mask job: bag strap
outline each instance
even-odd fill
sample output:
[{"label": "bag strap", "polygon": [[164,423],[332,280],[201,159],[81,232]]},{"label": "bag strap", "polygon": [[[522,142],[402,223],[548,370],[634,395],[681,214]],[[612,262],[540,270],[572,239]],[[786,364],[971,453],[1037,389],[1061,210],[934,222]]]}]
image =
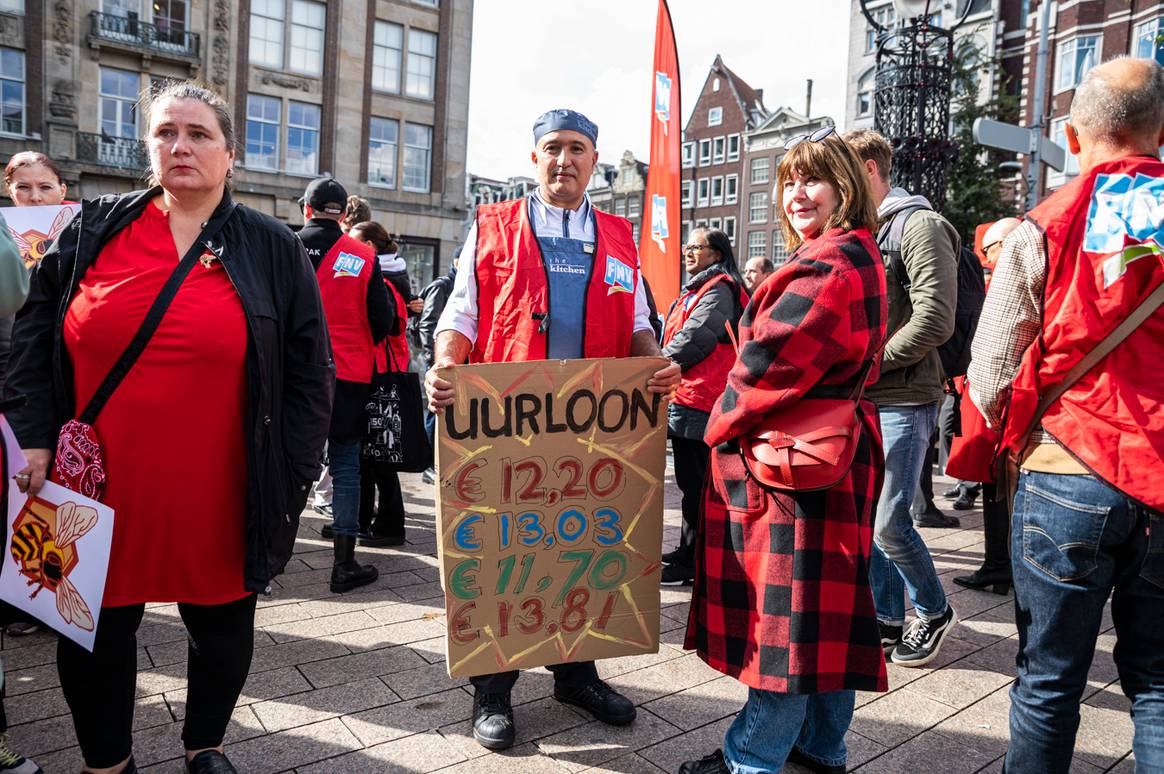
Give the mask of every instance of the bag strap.
[{"label": "bag strap", "polygon": [[221,257],[222,246],[214,247],[211,240],[219,233],[239,205],[232,203],[204,225],[203,230],[173,271],[152,304],[134,336],[104,379],[78,418],[83,423],[92,425],[114,392],[127,375],[148,344],[177,293],[181,285],[205,249]]},{"label": "bag strap", "polygon": [[1151,293],[1114,329],[1110,332],[1067,373],[1062,381],[1042,397],[1026,430],[1019,438],[1025,442],[1052,404],[1135,330],[1158,309],[1164,304],[1164,281]]},{"label": "bag strap", "polygon": [[878,232],[876,240],[885,260],[898,284],[908,293],[912,284],[901,253],[906,222],[913,213],[927,208],[920,205],[915,205],[901,210],[891,216],[889,221],[882,225]]}]

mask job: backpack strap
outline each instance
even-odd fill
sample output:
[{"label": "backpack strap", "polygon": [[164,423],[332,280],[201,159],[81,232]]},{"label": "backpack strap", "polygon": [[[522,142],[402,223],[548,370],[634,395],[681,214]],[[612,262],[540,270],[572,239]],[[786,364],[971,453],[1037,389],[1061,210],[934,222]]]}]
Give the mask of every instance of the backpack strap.
[{"label": "backpack strap", "polygon": [[890,219],[879,228],[877,236],[878,246],[886,263],[897,281],[908,294],[911,286],[911,282],[902,255],[902,247],[904,231],[909,216],[919,210],[930,209],[921,205],[915,205],[899,211],[893,214]]}]

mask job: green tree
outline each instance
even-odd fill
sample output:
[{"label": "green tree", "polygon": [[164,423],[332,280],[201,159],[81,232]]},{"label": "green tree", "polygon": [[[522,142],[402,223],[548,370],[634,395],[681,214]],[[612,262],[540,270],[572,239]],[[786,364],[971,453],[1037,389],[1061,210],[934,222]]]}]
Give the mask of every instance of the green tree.
[{"label": "green tree", "polygon": [[[965,41],[958,48],[951,74],[951,109],[952,139],[958,147],[958,157],[949,170],[946,205],[942,212],[957,229],[965,245],[972,246],[976,225],[1019,214],[1019,205],[1003,180],[1014,174],[998,168],[1003,161],[1014,161],[1014,154],[982,146],[974,141],[972,130],[975,119],[982,117],[1016,124],[1019,117],[1019,97],[1009,93],[1008,84],[997,59],[992,59],[970,41]],[[984,103],[978,103],[979,80],[984,77],[998,77],[993,99]]]}]

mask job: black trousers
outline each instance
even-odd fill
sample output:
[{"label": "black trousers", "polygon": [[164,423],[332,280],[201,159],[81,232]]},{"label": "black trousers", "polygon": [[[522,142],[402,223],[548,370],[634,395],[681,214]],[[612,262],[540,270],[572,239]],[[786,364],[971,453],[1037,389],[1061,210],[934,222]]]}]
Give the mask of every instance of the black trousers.
[{"label": "black trousers", "polygon": [[703,495],[708,473],[710,449],[703,441],[671,436],[671,440],[676,481],[682,493],[681,510],[683,519],[678,550],[680,563],[693,567],[695,562],[695,553],[703,502]]},{"label": "black trousers", "polygon": [[1011,522],[1005,503],[1000,500],[996,483],[981,484],[983,501],[983,524],[985,544],[983,567],[989,569],[1000,567],[1010,567],[1010,533]]},{"label": "black trousers", "polygon": [[[77,738],[87,767],[110,768],[131,755],[137,664],[136,632],[144,615],[144,605],[102,608],[92,654],[63,636],[58,641],[57,662],[62,689],[72,714]],[[252,594],[234,602],[209,606],[181,603],[177,606],[188,633],[187,706],[182,738],[187,751],[220,746],[228,724],[248,674],[253,653],[256,596]]]},{"label": "black trousers", "polygon": [[[599,679],[594,661],[585,661],[547,666],[547,669],[553,673],[556,683],[568,688],[581,688]],[[518,679],[520,671],[511,671],[470,677],[470,681],[475,688],[483,693],[500,694],[508,694]]]},{"label": "black trousers", "polygon": [[[369,531],[379,536],[401,536],[405,534],[404,519],[405,515],[401,489],[397,472],[380,463],[362,460],[360,474],[360,500],[359,523],[360,530],[365,532]],[[375,498],[377,488],[379,492],[379,507],[377,510]]]}]

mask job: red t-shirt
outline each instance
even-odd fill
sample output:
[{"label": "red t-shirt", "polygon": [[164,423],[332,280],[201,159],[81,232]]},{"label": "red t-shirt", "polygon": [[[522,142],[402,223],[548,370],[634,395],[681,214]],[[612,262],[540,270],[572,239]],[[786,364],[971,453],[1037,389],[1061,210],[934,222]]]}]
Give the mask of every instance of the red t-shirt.
[{"label": "red t-shirt", "polygon": [[[107,480],[103,501],[116,511],[111,555],[103,606],[119,606],[150,602],[226,603],[246,596],[244,586],[246,466],[245,428],[247,327],[241,302],[220,262],[208,267],[196,262],[139,359],[98,416],[94,427],[103,449]],[[83,408],[128,343],[179,260],[166,214],[151,202],[136,221],[112,238],[86,273],[65,317],[64,340],[73,365],[78,412]]]}]

